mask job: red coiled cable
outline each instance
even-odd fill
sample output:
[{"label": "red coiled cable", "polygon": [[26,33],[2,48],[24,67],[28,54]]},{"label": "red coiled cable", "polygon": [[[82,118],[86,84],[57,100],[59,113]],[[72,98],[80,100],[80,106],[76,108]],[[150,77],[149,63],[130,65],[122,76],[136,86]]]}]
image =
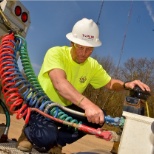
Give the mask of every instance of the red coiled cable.
[{"label": "red coiled cable", "polygon": [[15,112],[17,115],[17,119],[19,119],[23,117],[24,115],[25,119],[25,122],[28,123],[30,115],[30,107],[29,109],[27,105],[23,105],[22,107],[23,101],[24,101],[19,92],[17,87],[15,87],[16,82],[13,80],[15,76],[11,75],[16,72],[15,71],[14,67],[15,67],[13,62],[14,60],[14,39],[14,34],[13,33],[9,34],[8,34],[3,37],[2,38],[0,48],[0,78],[2,86],[2,93],[3,93],[6,105],[9,107],[10,112],[14,114]]}]

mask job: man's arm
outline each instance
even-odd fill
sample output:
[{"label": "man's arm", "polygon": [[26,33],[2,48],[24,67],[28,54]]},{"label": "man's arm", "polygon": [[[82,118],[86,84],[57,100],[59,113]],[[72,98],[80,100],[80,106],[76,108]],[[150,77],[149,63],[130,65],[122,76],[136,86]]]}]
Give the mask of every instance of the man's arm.
[{"label": "man's arm", "polygon": [[60,95],[74,104],[82,108],[85,112],[85,114],[89,122],[100,124],[100,125],[103,124],[104,120],[104,115],[101,109],[87,98],[81,94],[74,88],[72,84],[70,84],[66,78],[66,74],[63,70],[59,69],[54,69],[50,71],[49,74],[51,81],[52,82],[54,87]]},{"label": "man's arm", "polygon": [[139,80],[136,80],[128,82],[124,82],[120,80],[115,79],[111,79],[110,81],[105,87],[112,90],[119,91],[126,89],[133,89],[137,84],[143,91],[147,90],[145,91],[150,91],[150,90],[149,86],[145,84]]}]

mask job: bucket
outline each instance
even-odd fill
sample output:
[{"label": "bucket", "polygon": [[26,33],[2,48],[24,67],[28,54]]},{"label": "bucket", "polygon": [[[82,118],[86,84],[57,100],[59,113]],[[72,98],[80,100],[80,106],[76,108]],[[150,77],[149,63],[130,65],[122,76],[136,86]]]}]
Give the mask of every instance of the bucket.
[{"label": "bucket", "polygon": [[118,150],[118,154],[154,154],[154,118],[152,118],[144,116],[123,111],[123,116],[126,118],[123,130],[121,137],[119,146]]}]

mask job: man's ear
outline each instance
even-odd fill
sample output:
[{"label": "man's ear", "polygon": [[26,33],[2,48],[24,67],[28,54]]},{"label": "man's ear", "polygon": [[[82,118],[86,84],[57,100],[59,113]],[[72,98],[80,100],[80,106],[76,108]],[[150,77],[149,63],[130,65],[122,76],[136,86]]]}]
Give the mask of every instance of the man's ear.
[{"label": "man's ear", "polygon": [[74,45],[73,41],[72,43],[71,41],[71,47],[75,46]]}]

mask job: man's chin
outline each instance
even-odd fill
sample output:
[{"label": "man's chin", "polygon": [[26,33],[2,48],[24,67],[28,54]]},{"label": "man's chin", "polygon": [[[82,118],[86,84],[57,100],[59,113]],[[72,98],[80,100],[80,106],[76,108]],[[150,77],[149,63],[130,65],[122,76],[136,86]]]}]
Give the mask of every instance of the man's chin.
[{"label": "man's chin", "polygon": [[86,62],[85,61],[85,59],[76,59],[75,62],[79,64]]}]

